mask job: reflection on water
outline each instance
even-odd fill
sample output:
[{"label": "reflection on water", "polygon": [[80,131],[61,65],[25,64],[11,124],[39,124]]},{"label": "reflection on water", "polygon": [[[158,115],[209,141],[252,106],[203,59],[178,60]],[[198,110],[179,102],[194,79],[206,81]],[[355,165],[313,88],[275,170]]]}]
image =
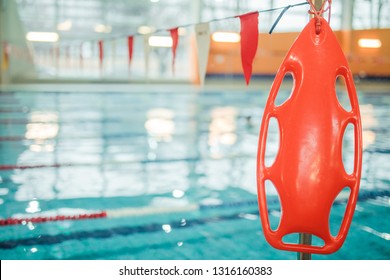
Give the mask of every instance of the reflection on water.
[{"label": "reflection on water", "polygon": [[232,107],[215,107],[211,112],[211,121],[209,125],[209,133],[208,144],[210,147],[210,154],[212,158],[221,158],[221,145],[231,146],[236,143],[237,139],[236,128],[236,118],[238,113],[236,108]]},{"label": "reflection on water", "polygon": [[[36,164],[52,164],[55,156],[53,153],[55,149],[55,141],[58,136],[59,131],[58,116],[58,112],[53,110],[44,110],[29,108],[30,113],[26,127],[25,138],[28,149],[21,153],[17,161],[18,165],[30,167]],[[15,193],[15,199],[22,201],[34,199],[51,199],[55,197],[52,189],[55,176],[51,170],[28,170],[24,171],[16,169],[12,177],[15,183],[20,183],[18,190]],[[40,210],[39,205],[37,201],[31,201],[26,209],[26,213],[34,213]]]},{"label": "reflection on water", "polygon": [[32,111],[30,115],[30,119],[26,126],[25,139],[28,140],[29,148],[24,151],[19,157],[17,161],[18,165],[30,165],[36,162],[41,161],[47,163],[51,162],[53,159],[53,153],[55,149],[55,141],[58,135],[59,131],[58,116],[58,112],[52,111]]},{"label": "reflection on water", "polygon": [[384,239],[384,240],[389,241],[390,241],[390,233],[384,232],[380,232],[374,229],[367,226],[362,226],[361,229],[367,232]]},{"label": "reflection on water", "polygon": [[34,228],[36,228],[32,222],[27,222],[27,224],[26,224],[28,229],[32,231],[36,229]]},{"label": "reflection on water", "polygon": [[25,139],[38,140],[38,144],[43,142],[39,140],[43,140],[55,138],[57,135],[59,130],[58,121],[58,114],[55,112],[44,112],[39,111],[35,112],[32,112],[30,118],[30,123],[27,124],[26,128]]},{"label": "reflection on water", "polygon": [[361,106],[360,104],[361,118],[362,124],[363,150],[364,150],[369,146],[375,143],[376,136],[375,132],[371,130],[371,129],[375,128],[378,124],[378,122],[375,116],[374,111],[374,106],[371,104],[362,104]]},{"label": "reflection on water", "polygon": [[150,160],[155,160],[157,156],[157,150],[160,142],[164,142],[168,143],[172,141],[172,137],[175,131],[175,124],[173,120],[174,116],[174,112],[172,110],[164,108],[155,108],[147,111],[147,119],[145,123],[145,128],[148,134],[148,138],[149,150],[147,157]]},{"label": "reflection on water", "polygon": [[181,190],[176,189],[176,191],[175,189],[172,193],[172,196],[175,198],[180,198],[184,196],[185,194],[185,192]]},{"label": "reflection on water", "polygon": [[[42,215],[73,215],[77,212],[89,213],[99,209],[106,209],[122,218],[83,222],[72,221],[42,224],[27,222],[2,233],[5,239],[13,239],[16,232],[24,240],[24,244],[6,252],[16,252],[16,258],[70,258],[79,256],[102,257],[122,251],[130,252],[132,258],[142,255],[142,248],[150,252],[150,234],[155,234],[154,245],[163,247],[160,252],[175,254],[189,253],[188,258],[194,258],[203,249],[213,253],[216,246],[220,246],[229,257],[238,244],[236,255],[255,258],[272,256],[276,253],[254,249],[262,236],[256,206],[256,160],[259,128],[267,94],[255,92],[207,92],[192,95],[181,92],[157,93],[147,92],[127,94],[110,92],[106,94],[82,93],[14,93],[0,96],[0,108],[5,108],[0,115],[0,180],[0,217]],[[390,118],[389,111],[390,95],[362,94],[361,105],[364,144],[362,190],[390,190]],[[388,242],[388,221],[380,217],[388,216],[389,202],[388,197],[358,204],[354,223],[363,226],[351,231],[349,239],[360,248],[363,233],[372,247],[389,249],[383,241]],[[353,163],[353,133],[346,133],[346,160]],[[277,129],[270,129],[269,135],[275,149],[270,149],[270,157],[278,151]],[[124,218],[121,212],[124,207],[128,212],[143,213],[142,218]],[[230,212],[210,219],[223,205],[230,205],[222,211]],[[168,214],[167,209],[188,209],[186,213]],[[281,213],[277,208],[270,211],[270,219],[276,219]],[[99,236],[95,235],[95,227],[99,227]],[[160,210],[166,214],[154,216]],[[185,251],[193,245],[193,252]],[[236,207],[236,201],[245,206]],[[233,236],[239,242],[231,242]],[[93,253],[87,247],[97,249]],[[252,222],[252,228],[245,227]],[[102,252],[100,246],[107,246]]]},{"label": "reflection on water", "polygon": [[34,247],[29,250],[33,253],[35,253],[39,250],[38,249]]},{"label": "reflection on water", "polygon": [[[172,110],[161,108],[156,108],[148,111],[147,114],[147,120],[145,123],[145,127],[149,135],[158,141],[170,142],[175,131],[175,124],[173,120],[174,116],[174,112]],[[152,141],[151,148],[156,148],[157,143]]]},{"label": "reflection on water", "polygon": [[39,202],[37,201],[30,201],[27,208],[26,207],[26,212],[29,213],[35,213],[40,211],[41,210],[39,206]]},{"label": "reflection on water", "polygon": [[169,224],[166,224],[162,225],[162,229],[167,233],[170,233],[172,230],[171,226]]},{"label": "reflection on water", "polygon": [[59,130],[58,120],[58,116],[56,112],[32,112],[30,118],[30,123],[26,124],[26,129],[25,138],[33,141],[30,145],[29,150],[33,152],[50,152],[54,151],[54,145],[52,139],[56,138],[58,134]]},{"label": "reflection on water", "polygon": [[[16,122],[1,126],[1,134],[11,139],[23,139],[0,142],[2,150],[1,165],[16,165],[24,167],[0,171],[0,202],[24,202],[23,211],[31,213],[40,209],[47,210],[41,200],[51,200],[60,203],[68,199],[128,197],[146,198],[139,204],[149,204],[158,195],[169,199],[211,203],[251,197],[256,194],[256,157],[261,116],[267,96],[257,93],[202,93],[195,96],[171,93],[163,94],[152,93],[132,94],[103,94],[53,93],[26,95],[20,93],[19,103],[7,106],[19,106],[29,110],[4,110],[17,112],[12,115],[1,115],[2,119],[12,119]],[[389,144],[390,118],[387,107],[389,96],[364,95],[361,101],[361,110],[363,127],[364,157],[362,188],[389,188]],[[346,161],[353,162],[353,134],[346,138]],[[277,141],[277,131],[271,130],[269,137]]]}]

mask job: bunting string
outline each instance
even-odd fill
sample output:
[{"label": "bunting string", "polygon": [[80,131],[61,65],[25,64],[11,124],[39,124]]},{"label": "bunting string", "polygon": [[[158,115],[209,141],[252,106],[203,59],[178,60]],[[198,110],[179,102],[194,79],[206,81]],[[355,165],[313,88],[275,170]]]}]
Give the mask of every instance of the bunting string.
[{"label": "bunting string", "polygon": [[[310,3],[306,1],[307,2],[301,2],[299,3],[286,6],[278,7],[267,9],[254,11],[238,15],[230,16],[219,18],[212,19],[207,21],[198,22],[175,26],[176,27],[167,28],[163,28],[157,29],[147,34],[150,35],[163,32],[168,32],[173,29],[176,28],[186,28],[194,26],[199,24],[206,23],[210,23],[228,20],[238,18],[246,14],[257,13],[263,13],[272,12],[280,10],[286,10],[283,14],[289,9],[295,7],[309,5]],[[137,33],[133,33],[131,34],[118,34],[114,36],[109,36],[104,38],[105,41],[119,39],[131,36],[133,37],[136,36],[144,36],[144,34]],[[93,40],[91,39],[86,41],[93,42],[97,42],[100,40]]]},{"label": "bunting string", "polygon": [[274,23],[271,27],[270,32],[269,30],[269,34],[273,34],[272,33],[276,26],[279,22],[282,17],[287,11],[289,9],[293,6],[290,5],[288,6],[286,6],[279,15],[275,22]]}]

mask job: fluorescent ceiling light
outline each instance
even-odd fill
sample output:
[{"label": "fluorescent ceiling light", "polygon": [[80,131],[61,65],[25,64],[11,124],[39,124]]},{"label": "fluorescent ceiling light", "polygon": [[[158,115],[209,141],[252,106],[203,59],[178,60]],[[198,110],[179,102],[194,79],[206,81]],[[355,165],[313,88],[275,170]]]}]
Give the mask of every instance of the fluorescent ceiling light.
[{"label": "fluorescent ceiling light", "polygon": [[57,33],[53,32],[29,32],[26,34],[26,38],[28,41],[39,42],[57,42],[59,38],[59,36]]},{"label": "fluorescent ceiling light", "polygon": [[155,3],[159,2],[159,0],[150,0],[150,2]]},{"label": "fluorescent ceiling light", "polygon": [[214,32],[212,35],[212,40],[215,42],[234,43],[236,43],[240,41],[240,36],[238,33],[230,32]]},{"label": "fluorescent ceiling light", "polygon": [[382,45],[381,40],[377,39],[373,39],[361,38],[363,39],[359,39],[358,44],[361,48],[380,48]]},{"label": "fluorescent ceiling light", "polygon": [[172,38],[167,36],[151,36],[148,41],[149,45],[153,47],[172,47]]},{"label": "fluorescent ceiling light", "polygon": [[155,31],[155,28],[150,26],[146,26],[145,25],[141,26],[138,28],[138,32],[139,34],[143,34],[143,35],[151,33]]},{"label": "fluorescent ceiling light", "polygon": [[71,29],[72,27],[72,21],[68,19],[68,20],[65,21],[58,24],[57,26],[57,30],[63,31],[67,31]]},{"label": "fluorescent ceiling light", "polygon": [[110,33],[112,29],[112,27],[108,25],[100,24],[96,24],[94,27],[94,31],[100,33]]}]

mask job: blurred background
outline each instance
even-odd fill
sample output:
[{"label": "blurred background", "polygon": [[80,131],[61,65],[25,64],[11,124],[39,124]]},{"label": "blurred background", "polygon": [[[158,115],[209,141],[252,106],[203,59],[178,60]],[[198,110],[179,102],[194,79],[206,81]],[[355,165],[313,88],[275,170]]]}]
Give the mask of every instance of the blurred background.
[{"label": "blurred background", "polygon": [[[143,1],[129,0],[106,1],[101,0],[1,0],[0,30],[1,66],[1,83],[28,82],[87,82],[91,81],[138,82],[166,81],[195,83],[199,80],[197,76],[196,49],[193,23],[210,22],[210,33],[220,32],[239,33],[240,29],[239,19],[233,16],[257,10],[262,11],[306,1],[198,0],[147,0]],[[347,57],[354,74],[362,78],[379,77],[390,77],[390,0],[334,0],[332,6],[331,25]],[[284,15],[270,36],[268,32],[282,10],[260,13],[259,20],[259,45],[253,68],[253,77],[273,76],[293,41],[309,20],[308,5],[292,7]],[[206,73],[206,78],[232,78],[242,75],[240,55],[239,38],[233,41],[219,40],[212,37]],[[168,28],[184,26],[179,29],[179,40],[176,62],[176,72],[172,73],[171,45]],[[133,60],[130,67],[128,60],[127,35],[135,35]],[[98,40],[104,41],[104,58],[102,68],[99,64]],[[153,36],[157,36],[159,40],[168,39],[167,45],[149,39]],[[231,18],[216,21],[226,17]]]}]

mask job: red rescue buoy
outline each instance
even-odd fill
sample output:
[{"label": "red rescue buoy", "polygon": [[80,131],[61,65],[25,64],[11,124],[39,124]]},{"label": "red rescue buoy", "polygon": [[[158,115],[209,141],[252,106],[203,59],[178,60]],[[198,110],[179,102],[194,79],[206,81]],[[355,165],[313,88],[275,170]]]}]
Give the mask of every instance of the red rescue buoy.
[{"label": "red rescue buoy", "polygon": [[[362,140],[360,115],[358,101],[352,75],[344,55],[328,23],[322,18],[315,17],[311,20],[293,44],[277,73],[264,111],[260,132],[257,166],[257,179],[259,207],[263,230],[267,241],[274,247],[283,250],[307,253],[328,254],[335,252],[342,246],[350,226],[358,195],[362,163]],[[331,207],[337,196],[346,186],[350,189],[350,195],[340,229],[337,236],[332,236],[329,226],[329,219]],[[272,230],[269,223],[265,186],[267,179],[273,183],[279,195],[281,207],[280,223],[277,229]],[[280,144],[279,149],[273,164],[267,167],[265,163],[265,156],[268,127],[271,118],[275,118],[279,124]],[[348,124],[352,124],[354,128],[354,168],[351,174],[346,173],[342,159],[342,150],[343,136]],[[302,233],[314,235],[322,239],[324,243],[322,247],[302,244],[291,244],[283,242],[283,237],[292,233]],[[289,98],[279,106],[275,105],[275,100],[284,77],[286,73],[291,73],[294,80],[294,87]],[[347,111],[341,106],[336,95],[335,84],[337,76],[342,76],[345,80],[352,110]]]}]

